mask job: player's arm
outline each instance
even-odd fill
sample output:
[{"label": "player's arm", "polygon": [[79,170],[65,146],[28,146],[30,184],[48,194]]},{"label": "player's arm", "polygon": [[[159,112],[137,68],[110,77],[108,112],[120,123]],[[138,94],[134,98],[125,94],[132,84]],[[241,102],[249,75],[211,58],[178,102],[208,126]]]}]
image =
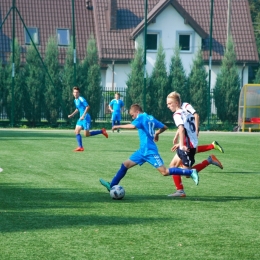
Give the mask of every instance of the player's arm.
[{"label": "player's arm", "polygon": [[90,108],[89,104],[88,107],[87,105],[81,117],[80,118],[82,121],[84,119]]},{"label": "player's arm", "polygon": [[124,125],[114,125],[112,128],[112,130],[119,129],[135,129],[136,127],[132,124],[128,124]]},{"label": "player's arm", "polygon": [[156,143],[159,139],[159,134],[163,133],[164,131],[168,129],[168,128],[165,124],[163,127],[159,129],[155,132],[154,140]]},{"label": "player's arm", "polygon": [[196,133],[198,137],[199,135],[199,116],[197,112],[196,111],[193,115],[195,119],[195,123]]},{"label": "player's arm", "polygon": [[173,145],[174,145],[178,144],[179,134],[179,129],[177,129],[176,133],[173,139]]},{"label": "player's arm", "polygon": [[74,112],[72,112],[69,116],[68,114],[68,118],[72,118],[74,115],[78,113],[78,109],[75,109]]},{"label": "player's arm", "polygon": [[113,112],[113,106],[112,108],[113,100],[109,103],[108,107],[111,112]]},{"label": "player's arm", "polygon": [[183,125],[182,124],[178,126],[179,136],[179,149],[184,150],[182,151],[186,151],[189,149],[185,146],[184,146],[185,130]]}]

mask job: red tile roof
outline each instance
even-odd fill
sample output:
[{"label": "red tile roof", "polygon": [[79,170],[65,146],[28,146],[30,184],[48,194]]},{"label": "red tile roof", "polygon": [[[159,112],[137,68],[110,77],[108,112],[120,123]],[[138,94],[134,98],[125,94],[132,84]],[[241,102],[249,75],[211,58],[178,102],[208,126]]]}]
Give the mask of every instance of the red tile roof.
[{"label": "red tile roof", "polygon": [[[144,1],[138,0],[94,0],[90,1],[90,6],[93,5],[93,10],[86,9],[86,0],[75,0],[76,47],[78,58],[83,59],[86,52],[87,40],[92,33],[97,40],[100,60],[104,63],[113,60],[127,62],[132,59],[135,51],[134,42],[130,37],[139,33],[142,29],[142,21],[144,17]],[[70,29],[72,34],[72,13],[71,0],[16,0],[16,5],[28,27],[35,27],[39,28],[40,41],[39,49],[42,54],[44,54],[48,37],[55,34],[58,27]],[[148,0],[148,18],[152,18],[161,12],[167,5],[171,4],[184,18],[202,38],[205,38],[204,59],[208,61],[209,47],[210,7],[210,0]],[[258,56],[248,3],[248,0],[237,0],[232,2],[232,8],[231,31],[235,45],[238,63],[258,63]],[[213,62],[220,62],[224,52],[224,48],[226,40],[227,22],[227,0],[214,0],[213,33],[213,52],[212,54]],[[10,47],[12,34],[12,14],[11,12],[0,31],[0,58],[4,51],[10,51]],[[117,19],[116,30],[110,30],[108,20],[110,18],[108,12],[110,2],[117,1]],[[16,36],[23,50],[27,47],[24,43],[24,30],[17,14],[16,17]],[[0,0],[0,24],[12,6],[12,0]],[[60,51],[61,61],[65,56],[66,47],[59,47]]]},{"label": "red tile roof", "polygon": [[[39,30],[39,36],[40,40],[39,51],[44,54],[47,42],[49,36],[56,36],[56,28],[64,28],[69,29],[72,37],[72,0],[16,0],[16,6],[20,13],[27,27],[37,27]],[[82,59],[85,57],[87,41],[91,34],[95,36],[93,12],[87,9],[85,0],[75,0],[75,21],[76,37],[77,55]],[[11,11],[0,32],[0,58],[3,51],[10,51],[10,47],[12,34],[12,13]],[[16,28],[15,26],[16,36],[22,48],[26,47],[25,42],[23,25],[19,17],[16,12]],[[12,6],[12,0],[0,0],[0,22],[1,24]],[[66,47],[59,47],[61,58],[64,58],[64,54],[66,50]]]},{"label": "red tile roof", "polygon": [[[125,60],[133,58],[134,44],[129,37],[138,34],[143,27],[142,21],[144,17],[144,1],[136,0],[126,1],[128,0],[117,0],[117,20],[118,18],[117,30],[111,31],[107,28],[104,14],[108,6],[110,0],[94,0],[95,21],[100,53],[100,57],[103,61],[112,59],[119,60]],[[149,0],[148,14],[148,21],[151,21],[153,17],[162,11],[161,9],[170,4],[175,7],[191,26],[199,33],[202,38],[206,38],[204,52],[204,59],[208,61],[209,51],[210,15],[210,7],[211,1],[207,0]],[[238,63],[256,63],[259,61],[249,9],[248,0],[241,0],[237,1],[231,1],[232,8],[231,31],[235,45]],[[227,34],[227,18],[228,0],[214,0],[214,6],[213,25],[212,62],[220,62],[223,57]]]}]

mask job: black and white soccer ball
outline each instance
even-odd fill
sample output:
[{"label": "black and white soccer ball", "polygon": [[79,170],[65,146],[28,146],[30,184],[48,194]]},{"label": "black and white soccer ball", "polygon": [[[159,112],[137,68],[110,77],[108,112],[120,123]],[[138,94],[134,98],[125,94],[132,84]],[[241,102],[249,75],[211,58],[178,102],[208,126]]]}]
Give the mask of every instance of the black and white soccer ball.
[{"label": "black and white soccer ball", "polygon": [[110,191],[110,194],[111,198],[117,200],[121,200],[125,195],[125,191],[123,187],[119,185],[116,185],[112,187]]}]

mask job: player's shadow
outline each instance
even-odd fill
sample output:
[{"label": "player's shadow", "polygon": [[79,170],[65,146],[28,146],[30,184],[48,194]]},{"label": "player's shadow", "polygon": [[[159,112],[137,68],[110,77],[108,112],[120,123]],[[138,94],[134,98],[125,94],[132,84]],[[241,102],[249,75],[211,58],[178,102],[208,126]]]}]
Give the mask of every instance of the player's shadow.
[{"label": "player's shadow", "polygon": [[241,172],[243,171],[239,172],[238,171],[234,172],[227,172],[225,173],[232,174],[260,174],[260,172],[245,171]]},{"label": "player's shadow", "polygon": [[227,202],[234,201],[253,200],[259,200],[260,196],[191,196],[183,198],[177,197],[170,197],[166,195],[134,195],[131,199],[131,194],[127,199],[133,203],[142,203],[142,201],[150,201],[155,200],[153,201],[161,200],[159,201],[166,200],[177,200],[190,201],[215,202]]},{"label": "player's shadow", "polygon": [[[17,232],[41,229],[47,229],[64,228],[76,226],[83,227],[85,226],[124,225],[151,223],[155,221],[165,221],[169,218],[147,217],[131,217],[127,212],[121,209],[126,207],[125,203],[129,203],[129,200],[113,201],[109,196],[109,194],[104,192],[99,194],[95,192],[79,192],[74,190],[64,189],[54,189],[26,188],[13,185],[6,183],[0,185],[0,232]],[[116,215],[110,214],[109,209],[112,206]],[[97,208],[97,203],[102,203],[103,207]],[[174,219],[178,220],[178,216]]]},{"label": "player's shadow", "polygon": [[41,140],[57,138],[75,138],[73,134],[73,132],[64,133],[46,132],[37,132],[31,131],[33,132],[27,131],[13,131],[9,132],[3,131],[4,132],[0,132],[1,134],[0,140],[2,137],[4,140],[13,141],[18,141],[14,138],[19,138],[19,140],[37,140],[41,139]]}]

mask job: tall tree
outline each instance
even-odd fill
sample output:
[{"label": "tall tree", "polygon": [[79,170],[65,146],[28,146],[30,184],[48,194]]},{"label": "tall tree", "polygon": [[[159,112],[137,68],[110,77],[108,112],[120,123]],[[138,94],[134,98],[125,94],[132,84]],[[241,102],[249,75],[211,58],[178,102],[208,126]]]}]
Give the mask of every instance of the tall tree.
[{"label": "tall tree", "polygon": [[25,71],[25,83],[26,83],[24,103],[24,110],[26,119],[34,126],[36,123],[41,121],[41,115],[43,108],[43,101],[44,77],[43,66],[35,48],[32,45],[27,48]]},{"label": "tall tree", "polygon": [[221,121],[224,122],[233,123],[237,121],[238,111],[238,106],[240,90],[240,80],[236,64],[236,56],[233,42],[231,36],[228,40],[224,56],[222,60],[222,64],[220,70],[220,72],[217,77],[216,84],[213,92],[214,94],[215,103],[217,110],[217,114]]},{"label": "tall tree", "polygon": [[169,119],[168,115],[165,113],[166,107],[166,97],[169,91],[168,84],[167,70],[166,67],[165,54],[162,43],[160,42],[155,63],[150,79],[150,84],[149,88],[151,89],[153,94],[152,97],[153,104],[151,112],[156,118],[162,121],[165,121]]},{"label": "tall tree", "polygon": [[2,113],[4,108],[6,105],[6,83],[5,85],[6,79],[6,75],[5,68],[2,62],[2,59],[0,59],[0,113]]},{"label": "tall tree", "polygon": [[131,71],[128,75],[128,78],[126,83],[127,87],[126,94],[127,98],[126,99],[126,107],[129,109],[132,104],[136,103],[140,105],[144,104],[143,103],[143,94],[144,78],[143,49],[141,44],[138,44],[138,47],[135,52],[134,58],[131,62],[130,67],[131,65]]},{"label": "tall tree", "polygon": [[256,84],[260,84],[260,66],[259,69],[257,71],[254,82]]},{"label": "tall tree", "polygon": [[179,93],[181,96],[182,101],[189,102],[190,102],[189,92],[187,86],[187,78],[180,55],[180,51],[179,46],[175,45],[174,52],[170,62],[169,77],[168,76],[169,83],[169,92],[175,91]]},{"label": "tall tree", "polygon": [[200,117],[200,123],[204,122],[207,116],[208,101],[207,96],[208,82],[207,80],[208,74],[205,69],[204,64],[202,53],[201,51],[198,51],[191,67],[191,69],[190,73],[188,77],[188,87],[190,95],[190,101],[192,105],[196,110],[198,113]]},{"label": "tall tree", "polygon": [[88,41],[87,48],[87,55],[86,60],[88,69],[87,74],[87,85],[86,98],[89,103],[90,107],[90,112],[89,112],[93,121],[96,119],[100,110],[101,104],[102,92],[101,79],[100,68],[98,60],[98,55],[95,38],[91,37]]},{"label": "tall tree", "polygon": [[[75,108],[74,101],[73,103],[74,98],[72,94],[72,89],[74,85],[74,56],[73,47],[74,46],[70,45],[67,50],[66,55],[65,63],[62,74],[62,109],[64,117],[67,121],[68,122],[69,120],[67,116],[67,115],[72,112]],[[79,82],[78,78],[79,72],[77,71],[78,72],[76,76],[76,82]],[[78,63],[78,58],[76,63],[77,65]]]},{"label": "tall tree", "polygon": [[14,74],[14,86],[12,83],[12,69],[13,51],[10,57],[9,63],[7,67],[7,78],[6,82],[7,92],[7,100],[6,109],[8,117],[10,120],[14,119],[14,124],[18,124],[22,118],[23,116],[24,107],[23,104],[25,83],[24,80],[24,70],[21,66],[20,51],[20,47],[18,43],[17,39],[15,39],[14,48],[14,69],[15,67]]},{"label": "tall tree", "polygon": [[57,43],[55,37],[50,37],[47,44],[45,54],[45,64],[47,68],[49,75],[45,72],[45,90],[44,94],[45,100],[45,114],[47,121],[51,124],[56,124],[58,119],[61,108],[61,85],[60,78],[59,59],[58,55],[59,55]]}]

